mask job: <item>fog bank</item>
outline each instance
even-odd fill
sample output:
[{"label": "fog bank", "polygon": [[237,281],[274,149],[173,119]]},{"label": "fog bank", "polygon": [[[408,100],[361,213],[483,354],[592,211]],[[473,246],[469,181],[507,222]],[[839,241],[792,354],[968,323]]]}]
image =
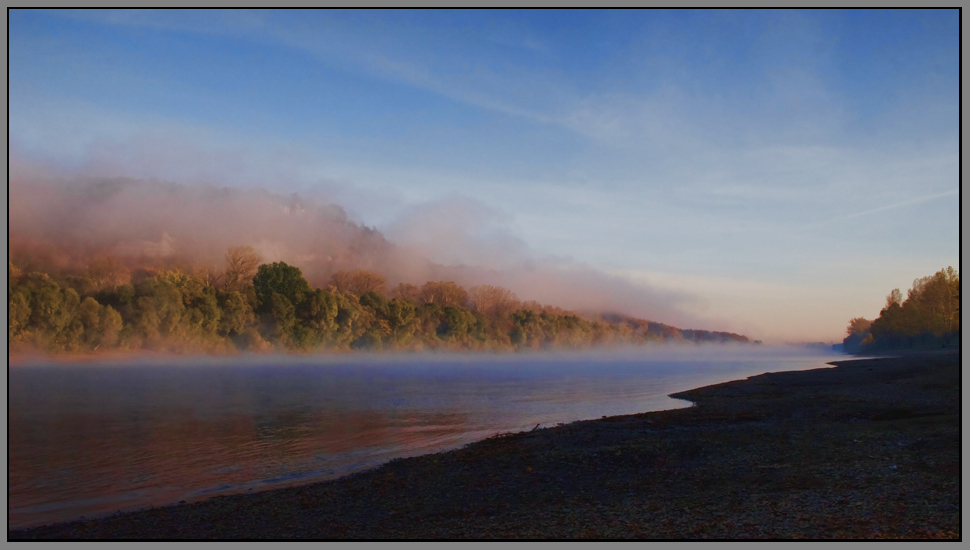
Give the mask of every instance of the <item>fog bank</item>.
[{"label": "fog bank", "polygon": [[532,250],[504,228],[499,214],[472,200],[456,197],[415,207],[381,231],[352,220],[341,206],[328,201],[326,196],[275,193],[264,189],[180,183],[150,179],[67,174],[11,155],[8,187],[11,258],[15,263],[37,254],[62,267],[82,266],[94,255],[113,255],[132,265],[209,265],[221,268],[227,246],[251,245],[266,262],[282,261],[300,267],[313,286],[324,286],[335,271],[357,269],[376,271],[387,278],[389,289],[401,281],[419,285],[430,280],[452,280],[466,287],[488,284],[509,288],[522,300],[532,300],[588,314],[615,312],[687,328],[722,330],[681,311],[677,305],[692,299],[688,294],[656,291],[569,259],[545,257]]}]

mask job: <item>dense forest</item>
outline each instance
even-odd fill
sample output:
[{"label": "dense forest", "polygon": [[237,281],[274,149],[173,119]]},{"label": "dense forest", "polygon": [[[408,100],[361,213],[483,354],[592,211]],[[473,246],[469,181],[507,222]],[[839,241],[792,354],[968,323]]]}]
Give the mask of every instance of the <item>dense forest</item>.
[{"label": "dense forest", "polygon": [[895,289],[887,295],[885,305],[877,319],[871,321],[861,317],[850,320],[847,330],[847,335],[843,342],[843,350],[850,353],[899,349],[951,347],[959,345],[960,321],[960,274],[950,266],[933,275],[915,280],[904,301],[899,289]]},{"label": "dense forest", "polygon": [[131,269],[113,256],[95,257],[82,268],[27,272],[8,260],[8,336],[11,349],[61,352],[158,350],[176,352],[297,351],[369,349],[380,350],[467,350],[576,349],[608,345],[674,341],[695,342],[749,342],[746,337],[731,333],[680,329],[659,323],[614,314],[590,318],[561,308],[518,299],[510,290],[486,284],[466,289],[451,281],[430,281],[420,286],[403,282],[388,290],[384,276],[367,270],[339,271],[333,274],[326,288],[312,288],[299,268],[282,262],[264,264],[251,247],[232,247],[226,252],[224,268],[217,270],[209,266]]}]

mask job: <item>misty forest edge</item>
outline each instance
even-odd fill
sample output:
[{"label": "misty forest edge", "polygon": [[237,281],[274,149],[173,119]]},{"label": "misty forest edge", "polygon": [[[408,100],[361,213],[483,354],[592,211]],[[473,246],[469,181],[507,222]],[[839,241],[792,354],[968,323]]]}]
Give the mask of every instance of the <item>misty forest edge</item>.
[{"label": "misty forest edge", "polygon": [[26,273],[8,259],[8,336],[12,351],[83,352],[112,350],[229,353],[237,351],[394,350],[448,350],[579,349],[602,345],[673,341],[750,343],[747,337],[732,333],[680,329],[660,323],[610,313],[593,320],[570,311],[532,301],[522,302],[509,290],[488,284],[466,289],[451,281],[429,281],[420,287],[404,282],[387,292],[384,276],[362,269],[334,273],[327,288],[312,288],[298,267],[279,262],[265,265],[251,247],[243,246],[228,249],[225,270],[143,267],[131,269],[112,255],[93,258],[85,268],[50,274],[37,271]]},{"label": "misty forest edge", "polygon": [[[452,281],[429,281],[420,287],[402,282],[388,292],[383,275],[362,269],[333,273],[327,288],[312,288],[298,267],[281,262],[265,264],[250,246],[229,247],[221,273],[210,266],[129,267],[113,256],[96,256],[82,268],[25,272],[8,259],[8,339],[11,352],[39,350],[51,353],[151,350],[184,353],[231,353],[239,351],[310,352],[320,350],[465,350],[580,349],[603,346],[671,342],[752,343],[747,337],[729,332],[684,329],[619,314],[589,316],[532,301],[522,302],[506,288],[482,284],[467,290]],[[959,334],[959,273],[950,268],[916,281],[904,302],[897,288],[887,297],[887,305],[876,320],[851,319],[842,348],[846,353],[889,349],[954,346]],[[21,263],[43,265],[30,258],[21,258]]]}]

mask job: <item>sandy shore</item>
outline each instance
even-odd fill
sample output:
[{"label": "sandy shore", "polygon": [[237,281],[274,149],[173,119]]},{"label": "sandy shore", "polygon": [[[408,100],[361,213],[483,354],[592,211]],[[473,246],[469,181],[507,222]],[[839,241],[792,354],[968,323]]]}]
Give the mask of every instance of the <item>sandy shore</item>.
[{"label": "sandy shore", "polygon": [[960,538],[960,364],[956,351],[894,358],[838,361],[832,369],[773,373],[675,394],[698,404],[686,409],[605,418],[491,438],[454,451],[393,461],[381,467],[333,481],[251,494],[216,497],[200,502],[8,532],[8,539],[169,539],[576,538],[782,538]]}]

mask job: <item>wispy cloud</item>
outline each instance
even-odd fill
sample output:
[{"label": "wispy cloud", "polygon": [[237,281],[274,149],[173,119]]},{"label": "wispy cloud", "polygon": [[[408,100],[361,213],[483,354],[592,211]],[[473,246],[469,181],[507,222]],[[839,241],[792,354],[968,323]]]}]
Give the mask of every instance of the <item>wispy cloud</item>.
[{"label": "wispy cloud", "polygon": [[838,219],[846,220],[868,215],[879,212],[896,209],[929,201],[945,197],[959,194],[959,190],[955,189],[946,192],[930,195],[892,204],[871,209],[845,216]]}]

